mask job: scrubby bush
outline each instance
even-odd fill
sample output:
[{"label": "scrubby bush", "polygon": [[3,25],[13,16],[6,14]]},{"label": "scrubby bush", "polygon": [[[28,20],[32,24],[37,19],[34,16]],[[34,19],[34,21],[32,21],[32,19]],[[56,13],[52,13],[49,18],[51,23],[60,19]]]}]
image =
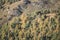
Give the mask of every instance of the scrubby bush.
[{"label": "scrubby bush", "polygon": [[[56,40],[59,40],[58,36],[60,35],[59,33],[59,29],[57,29],[57,25],[59,25],[57,24],[58,22],[56,23],[56,21],[58,21],[58,16],[56,15],[57,16],[57,19],[55,19],[55,17],[54,18],[46,17],[46,14],[44,15],[43,13],[41,17],[38,17],[38,15],[35,15],[36,13],[34,14],[36,17],[35,17],[35,19],[31,19],[31,18],[34,18],[34,16],[28,16],[26,13],[27,16],[28,18],[26,20],[25,19],[23,20],[21,18],[17,18],[17,20],[15,19],[15,22],[12,22],[10,26],[8,22],[8,25],[6,24],[4,26],[2,26],[2,28],[0,30],[1,33],[0,33],[0,38],[2,40],[4,39],[4,40],[10,40],[11,39],[11,40],[55,40],[56,39]],[[45,20],[43,21],[42,18],[44,17]],[[23,21],[26,23],[23,23]],[[29,15],[31,15],[30,13]],[[30,17],[32,17],[30,18]],[[59,28],[59,26],[58,27]],[[1,31],[1,30],[3,30]],[[23,14],[22,14],[23,15]],[[21,17],[21,16],[20,16]],[[25,16],[24,16],[25,17]],[[50,18],[50,19],[49,18]],[[38,21],[39,20],[39,21]],[[4,32],[4,33],[3,32]]]},{"label": "scrubby bush", "polygon": [[[55,11],[48,9],[40,9],[42,10],[38,9],[40,10],[34,10],[33,12],[34,7],[33,5],[33,9],[29,8],[27,8],[32,10],[28,10],[26,9],[21,15],[19,14],[19,16],[15,16],[10,20],[9,20],[1,26],[0,27],[0,40],[60,40],[60,14],[59,16],[60,12],[59,10],[60,10],[60,9],[57,10],[53,10]],[[23,10],[20,8],[22,7],[18,5],[18,7],[17,12],[18,11],[20,12],[18,13],[23,12],[19,10]],[[13,0],[8,0],[12,3],[16,1],[18,0],[13,1],[15,0],[11,1]],[[46,3],[46,1],[43,3],[47,4],[49,3]],[[56,15],[51,15],[53,14],[58,14]],[[14,10],[16,9],[12,9]],[[0,20],[2,20],[1,18]],[[29,0],[27,0],[27,1],[28,1]],[[34,1],[35,1],[36,0],[34,0]],[[47,0],[47,1],[48,1],[49,0]],[[30,3],[30,5],[31,5],[31,4]],[[27,11],[28,11],[28,12],[27,13]],[[14,14],[14,13],[13,12],[13,14]],[[49,14],[50,14],[50,15],[49,16]],[[11,14],[11,16],[12,16],[12,15]],[[7,18],[6,17],[6,19],[7,19]],[[16,11],[15,11],[15,12],[16,12]]]}]

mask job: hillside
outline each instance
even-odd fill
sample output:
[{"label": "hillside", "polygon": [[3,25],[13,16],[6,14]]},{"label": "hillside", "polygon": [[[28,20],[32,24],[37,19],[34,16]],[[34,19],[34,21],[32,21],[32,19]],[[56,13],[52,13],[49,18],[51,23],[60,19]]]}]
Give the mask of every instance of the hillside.
[{"label": "hillside", "polygon": [[60,40],[60,0],[0,0],[0,40]]}]

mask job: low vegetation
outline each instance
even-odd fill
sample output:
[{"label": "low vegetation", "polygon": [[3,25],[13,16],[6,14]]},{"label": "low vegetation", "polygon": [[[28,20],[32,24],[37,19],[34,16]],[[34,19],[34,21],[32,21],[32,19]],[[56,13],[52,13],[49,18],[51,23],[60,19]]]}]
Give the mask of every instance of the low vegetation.
[{"label": "low vegetation", "polygon": [[[16,9],[12,9],[14,12],[16,12],[17,15],[16,15],[13,12],[11,12],[12,14],[10,15],[7,14],[8,12],[5,11],[6,9],[4,11],[2,11],[2,8],[0,12],[1,15],[0,15],[0,40],[60,40],[60,8],[58,7],[56,10],[54,9],[53,11],[52,9],[49,8],[49,9],[48,8],[46,9],[46,8],[41,8],[41,9],[38,6],[40,6],[36,4],[36,5],[33,5],[31,3],[30,4],[28,3],[28,5],[26,5],[26,9],[25,6],[23,7],[23,6],[18,6],[22,8],[22,11],[16,8]],[[33,1],[31,0],[32,2],[38,2],[35,0]],[[8,20],[8,17],[9,17],[9,20]],[[16,10],[16,11],[13,10]],[[21,11],[19,12],[19,11]],[[4,13],[5,12],[5,14]],[[19,15],[17,16],[17,15]],[[25,0],[26,1],[26,0]],[[13,3],[12,3],[13,4]],[[34,6],[35,6],[35,7]],[[37,7],[38,7],[38,8]],[[16,9],[17,9],[17,10]],[[3,13],[3,14],[2,13]],[[12,14],[13,14],[13,15]],[[11,19],[10,19],[11,18]]]}]

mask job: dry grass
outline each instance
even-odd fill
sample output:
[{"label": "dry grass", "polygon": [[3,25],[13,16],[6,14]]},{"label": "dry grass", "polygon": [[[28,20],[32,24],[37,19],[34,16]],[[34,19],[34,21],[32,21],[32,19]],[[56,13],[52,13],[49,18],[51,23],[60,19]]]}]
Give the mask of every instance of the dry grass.
[{"label": "dry grass", "polygon": [[[60,12],[60,9],[57,10],[51,10],[49,9],[49,10],[48,9],[42,9],[41,10],[39,8],[37,8],[38,7],[37,5],[36,6],[35,5],[34,6],[32,4],[28,4],[28,7],[25,9],[25,11],[23,11],[23,13],[21,15],[18,16],[14,16],[14,17],[13,16],[11,20],[6,19],[8,18],[7,16],[9,16],[7,11],[6,11],[7,9],[2,12],[0,12],[0,18],[3,18],[3,20],[0,20],[0,24],[2,24],[2,26],[0,26],[0,40],[60,40],[60,13],[59,12]],[[20,0],[19,3],[18,2],[8,5],[12,9],[16,8],[17,6],[20,5]],[[38,0],[33,0],[34,2]],[[13,6],[15,6],[13,7]],[[4,13],[2,14],[2,13]],[[21,3],[22,4],[22,3]],[[34,7],[35,6],[35,7]],[[48,10],[48,11],[47,10]],[[5,14],[4,14],[5,13]]]}]

